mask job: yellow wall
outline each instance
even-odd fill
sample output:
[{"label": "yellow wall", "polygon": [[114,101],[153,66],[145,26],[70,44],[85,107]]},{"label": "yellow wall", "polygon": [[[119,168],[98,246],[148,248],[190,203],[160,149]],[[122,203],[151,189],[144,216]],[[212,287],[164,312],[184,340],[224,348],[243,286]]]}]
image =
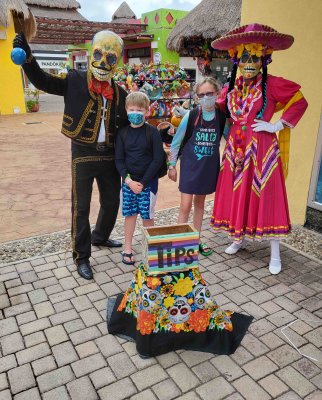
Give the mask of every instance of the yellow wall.
[{"label": "yellow wall", "polygon": [[289,174],[286,182],[292,223],[299,224],[304,223],[313,162],[319,127],[322,99],[321,71],[322,59],[321,43],[322,31],[321,17],[322,13],[322,0],[305,1],[301,0],[267,0],[263,1],[253,0],[242,0],[242,12],[241,25],[257,22],[268,25],[281,32],[293,35],[295,39],[293,46],[289,50],[273,52],[273,62],[267,67],[270,74],[283,77],[296,82],[302,86],[302,92],[310,105],[295,129],[291,130],[291,150],[289,168]]},{"label": "yellow wall", "polygon": [[20,68],[21,67],[14,65],[10,58],[10,54],[12,49],[12,42],[15,35],[13,22],[12,19],[8,28],[0,27],[0,31],[7,31],[7,40],[0,39],[0,113],[1,115],[14,113],[14,108],[18,107],[20,109],[20,113],[26,113],[24,98],[23,86]]}]

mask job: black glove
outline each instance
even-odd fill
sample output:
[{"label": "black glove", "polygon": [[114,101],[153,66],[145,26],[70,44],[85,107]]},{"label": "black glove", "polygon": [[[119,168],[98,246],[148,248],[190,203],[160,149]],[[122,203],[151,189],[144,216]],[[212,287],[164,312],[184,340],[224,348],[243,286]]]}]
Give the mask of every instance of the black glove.
[{"label": "black glove", "polygon": [[22,32],[18,34],[17,34],[13,41],[13,48],[22,48],[26,53],[27,60],[31,55],[31,49],[29,45],[23,32]]},{"label": "black glove", "polygon": [[170,126],[167,127],[162,129],[160,129],[160,133],[161,137],[163,143],[170,144],[171,144],[173,139],[173,135],[168,134],[168,132],[170,128]]}]

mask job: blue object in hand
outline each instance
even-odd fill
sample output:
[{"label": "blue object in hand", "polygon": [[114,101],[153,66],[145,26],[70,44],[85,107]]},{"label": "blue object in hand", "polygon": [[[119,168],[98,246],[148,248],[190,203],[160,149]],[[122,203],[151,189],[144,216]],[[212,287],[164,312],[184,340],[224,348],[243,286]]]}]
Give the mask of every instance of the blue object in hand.
[{"label": "blue object in hand", "polygon": [[26,52],[21,48],[17,48],[19,47],[15,48],[11,51],[11,60],[17,65],[22,65],[26,60]]}]

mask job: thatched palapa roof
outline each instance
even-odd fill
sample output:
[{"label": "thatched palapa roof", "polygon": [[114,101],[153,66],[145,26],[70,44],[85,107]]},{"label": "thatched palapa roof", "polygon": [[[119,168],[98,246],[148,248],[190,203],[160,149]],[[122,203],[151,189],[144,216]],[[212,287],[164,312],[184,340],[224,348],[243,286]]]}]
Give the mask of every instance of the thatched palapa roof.
[{"label": "thatched palapa roof", "polygon": [[200,37],[204,39],[214,39],[221,36],[231,30],[234,29],[240,25],[241,7],[242,0],[203,0],[188,14],[178,22],[169,35],[166,44],[168,49],[180,52],[184,46],[186,40],[193,37]]},{"label": "thatched palapa roof", "polygon": [[13,15],[15,24],[18,28],[24,32],[28,39],[35,35],[36,29],[36,23],[34,17],[30,11],[30,10],[23,0],[0,0],[0,26],[8,27],[10,23],[10,18],[11,14]]},{"label": "thatched palapa roof", "polygon": [[76,9],[80,8],[80,4],[77,1],[73,0],[25,0],[25,2],[29,5],[33,5],[43,7],[57,8],[66,9]]},{"label": "thatched palapa roof", "polygon": [[126,1],[123,1],[122,3],[114,13],[112,16],[112,22],[121,22],[123,23],[127,21],[132,19],[136,19],[136,16],[129,6]]},{"label": "thatched palapa roof", "polygon": [[77,9],[80,8],[80,4],[74,0],[24,0],[29,7],[36,20],[39,18],[65,19],[72,20],[86,20],[78,11]]}]

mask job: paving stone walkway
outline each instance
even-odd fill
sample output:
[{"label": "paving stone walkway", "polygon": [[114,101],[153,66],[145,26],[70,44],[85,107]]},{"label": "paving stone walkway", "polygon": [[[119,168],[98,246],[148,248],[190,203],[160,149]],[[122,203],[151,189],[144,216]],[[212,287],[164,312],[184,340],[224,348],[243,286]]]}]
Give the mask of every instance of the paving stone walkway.
[{"label": "paving stone walkway", "polygon": [[[122,265],[118,251],[93,247],[94,281],[86,281],[78,276],[69,254],[63,253],[2,266],[0,270],[0,400],[96,400],[169,400],[173,399],[188,400],[264,400],[268,399],[291,400],[322,400],[322,264],[286,247],[282,250],[283,272],[277,276],[270,276],[267,266],[270,251],[266,244],[252,244],[233,257],[222,253],[227,244],[227,238],[206,230],[209,222],[205,222],[203,236],[216,250],[209,258],[200,258],[200,270],[220,306],[251,314],[255,318],[241,345],[232,356],[217,356],[207,353],[187,351],[178,351],[146,360],[139,358],[134,344],[108,334],[105,320],[107,298],[125,290],[132,277],[133,268]],[[281,328],[292,321],[296,321],[285,331],[300,351],[318,361],[301,356],[284,337]],[[140,235],[135,237],[135,251],[140,253]]]}]

